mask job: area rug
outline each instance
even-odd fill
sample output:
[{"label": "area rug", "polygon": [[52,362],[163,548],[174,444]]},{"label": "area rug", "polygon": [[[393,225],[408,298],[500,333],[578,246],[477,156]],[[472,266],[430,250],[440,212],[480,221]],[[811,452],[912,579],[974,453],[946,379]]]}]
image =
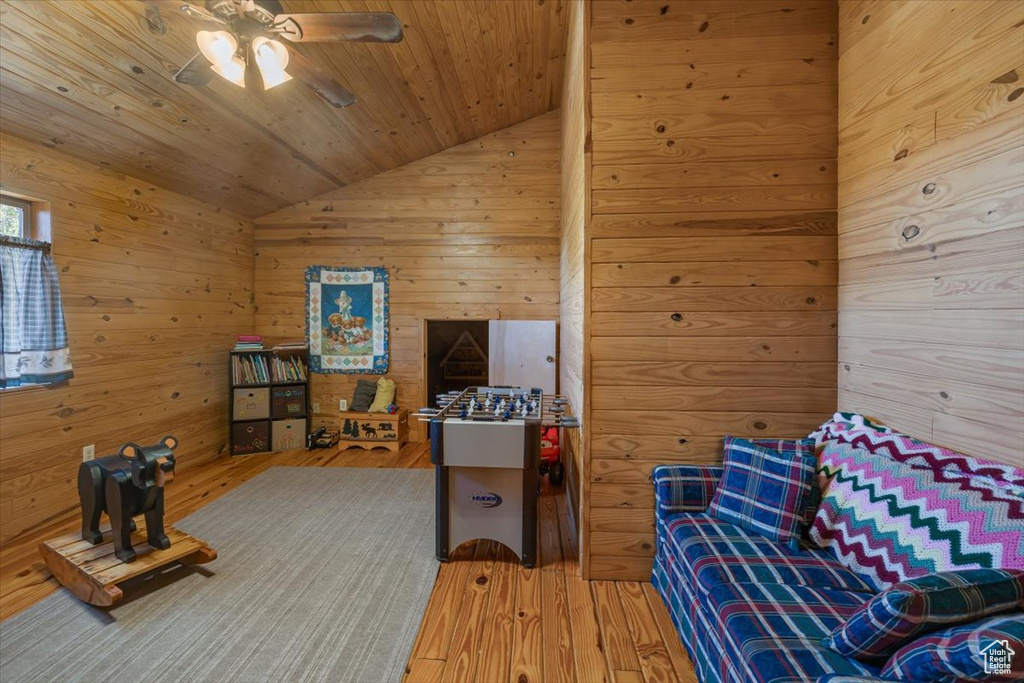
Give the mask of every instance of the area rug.
[{"label": "area rug", "polygon": [[174,525],[207,541],[220,555],[214,562],[189,568],[180,565],[125,590],[125,602],[106,611],[83,604],[63,589],[0,625],[0,678],[9,682],[48,681],[128,682],[149,681],[333,681],[368,683],[400,680],[437,574],[433,543],[433,479],[431,470],[274,467]]}]

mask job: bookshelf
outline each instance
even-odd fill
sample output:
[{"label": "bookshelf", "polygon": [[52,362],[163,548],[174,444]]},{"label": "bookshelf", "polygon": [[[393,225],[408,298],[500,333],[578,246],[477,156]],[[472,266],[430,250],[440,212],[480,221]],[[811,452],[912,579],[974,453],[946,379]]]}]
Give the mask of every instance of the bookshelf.
[{"label": "bookshelf", "polygon": [[246,455],[304,448],[310,425],[308,356],[305,348],[233,350],[229,352],[229,379],[231,391],[230,409],[230,451],[232,455]]}]

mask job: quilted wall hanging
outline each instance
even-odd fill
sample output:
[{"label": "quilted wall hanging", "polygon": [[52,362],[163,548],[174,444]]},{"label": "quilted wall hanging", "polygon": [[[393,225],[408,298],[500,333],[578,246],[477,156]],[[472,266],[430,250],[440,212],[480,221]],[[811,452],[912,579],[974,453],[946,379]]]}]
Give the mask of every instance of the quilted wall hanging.
[{"label": "quilted wall hanging", "polygon": [[380,267],[351,268],[322,266],[309,266],[306,271],[306,314],[310,370],[317,373],[352,373],[383,374],[387,372],[389,363],[389,285],[387,269]]}]

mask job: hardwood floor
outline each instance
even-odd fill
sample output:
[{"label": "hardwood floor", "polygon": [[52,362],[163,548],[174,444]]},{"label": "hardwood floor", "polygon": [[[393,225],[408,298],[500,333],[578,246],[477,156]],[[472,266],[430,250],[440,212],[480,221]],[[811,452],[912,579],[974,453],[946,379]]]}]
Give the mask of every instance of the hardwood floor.
[{"label": "hardwood floor", "polygon": [[[457,550],[454,560],[441,566],[407,669],[405,683],[464,681],[525,683],[576,682],[696,681],[695,674],[662,602],[648,583],[585,581],[580,578],[571,521],[563,489],[550,488],[544,480],[540,505],[540,567],[525,570],[509,550],[492,541],[469,542]],[[426,444],[409,444],[399,452],[348,450],[299,451],[220,460],[191,468],[183,467],[168,490],[167,521],[172,524],[272,466],[423,468],[430,467]],[[37,542],[78,528],[77,511],[0,548],[0,620],[20,612],[59,588],[37,553]]]}]

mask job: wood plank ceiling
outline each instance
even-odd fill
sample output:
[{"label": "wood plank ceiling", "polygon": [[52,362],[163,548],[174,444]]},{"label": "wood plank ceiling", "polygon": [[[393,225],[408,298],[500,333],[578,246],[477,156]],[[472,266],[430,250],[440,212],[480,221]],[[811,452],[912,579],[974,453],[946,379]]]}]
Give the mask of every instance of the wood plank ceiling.
[{"label": "wood plank ceiling", "polygon": [[193,36],[201,25],[178,13],[161,10],[162,31],[146,19],[148,5],[141,0],[107,0],[103,2],[3,0],[0,4],[0,126],[4,131],[173,190],[254,217],[427,156],[557,108],[560,96],[565,11],[563,0],[282,0],[286,12],[333,11],[391,11],[401,19],[406,39],[398,44],[291,44],[357,95],[357,104],[345,109],[332,108],[296,79],[260,96],[216,77],[205,87],[178,85],[171,77],[197,50]]}]

